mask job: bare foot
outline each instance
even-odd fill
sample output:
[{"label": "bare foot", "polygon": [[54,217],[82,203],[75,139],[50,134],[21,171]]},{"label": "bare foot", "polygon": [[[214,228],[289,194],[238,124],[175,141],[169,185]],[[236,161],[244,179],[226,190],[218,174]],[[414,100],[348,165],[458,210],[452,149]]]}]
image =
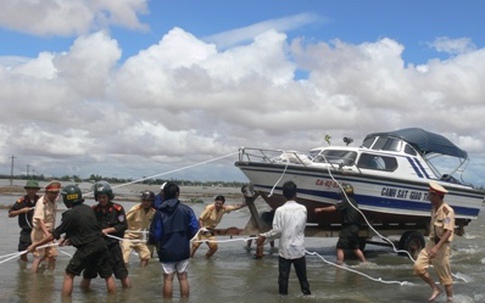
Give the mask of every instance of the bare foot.
[{"label": "bare foot", "polygon": [[442,294],[442,290],[440,288],[436,288],[433,292],[431,296],[428,300],[428,302],[432,302]]}]

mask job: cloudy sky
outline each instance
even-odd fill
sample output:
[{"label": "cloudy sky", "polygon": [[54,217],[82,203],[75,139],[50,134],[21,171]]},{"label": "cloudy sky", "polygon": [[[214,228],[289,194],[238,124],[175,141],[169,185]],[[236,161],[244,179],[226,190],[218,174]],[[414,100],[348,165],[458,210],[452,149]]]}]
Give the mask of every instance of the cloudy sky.
[{"label": "cloudy sky", "polygon": [[292,0],[199,1],[137,0],[48,0],[38,1],[11,0],[3,2],[0,16],[0,174],[9,174],[14,154],[14,174],[39,173],[48,176],[76,175],[86,177],[92,174],[136,179],[151,176],[200,180],[246,180],[234,165],[240,146],[257,146],[305,150],[323,144],[326,133],[336,141],[350,135],[358,145],[367,133],[417,127],[442,134],[469,153],[471,162],[464,175],[465,181],[485,185],[485,133],[482,120],[485,113],[485,42],[483,14],[485,3],[480,1],[462,2],[447,0],[366,1]]}]

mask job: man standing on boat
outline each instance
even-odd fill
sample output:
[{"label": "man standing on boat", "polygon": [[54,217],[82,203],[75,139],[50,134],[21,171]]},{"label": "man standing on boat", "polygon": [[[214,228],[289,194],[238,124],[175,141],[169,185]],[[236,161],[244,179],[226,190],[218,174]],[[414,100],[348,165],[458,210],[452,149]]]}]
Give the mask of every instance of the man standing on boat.
[{"label": "man standing on boat", "polygon": [[191,252],[191,257],[195,256],[195,253],[202,243],[206,242],[209,247],[209,251],[206,253],[206,257],[209,258],[218,250],[218,246],[215,237],[214,230],[221,221],[224,214],[228,213],[246,206],[245,204],[229,205],[224,205],[225,201],[225,197],[222,195],[218,195],[215,199],[213,204],[208,205],[201,214],[199,218],[199,222],[201,229],[198,234],[196,241],[193,241]]},{"label": "man standing on boat", "polygon": [[273,222],[272,229],[265,233],[261,233],[257,240],[257,245],[263,245],[266,240],[270,241],[279,238],[279,271],[278,282],[280,295],[288,295],[288,283],[291,264],[294,266],[300,285],[301,290],[304,295],[310,295],[311,293],[307,279],[306,268],[306,262],[304,240],[304,235],[307,219],[307,212],[306,207],[296,202],[297,186],[293,181],[288,181],[283,184],[282,191],[287,202],[276,209]]},{"label": "man standing on boat", "polygon": [[[24,188],[27,194],[19,198],[16,202],[10,209],[8,213],[9,218],[13,217],[18,216],[18,224],[21,229],[18,247],[18,252],[24,251],[31,243],[32,221],[34,211],[33,210],[35,206],[36,202],[40,197],[37,193],[40,188],[38,182],[34,180],[28,180]],[[26,262],[28,261],[27,254],[22,254],[19,259]]]},{"label": "man standing on boat", "polygon": [[444,286],[449,303],[452,301],[453,293],[453,285],[450,261],[450,256],[451,250],[450,246],[453,239],[454,232],[455,218],[454,210],[447,204],[443,200],[445,195],[448,191],[442,186],[436,182],[430,182],[429,195],[429,199],[432,204],[430,228],[429,240],[426,245],[419,254],[413,266],[414,272],[422,279],[429,284],[432,290],[432,294],[428,301],[433,301],[441,295],[442,291],[436,284],[428,272],[429,265],[433,265],[441,284]]},{"label": "man standing on boat", "polygon": [[358,257],[361,262],[366,262],[365,256],[359,246],[360,244],[358,235],[361,223],[361,214],[357,211],[358,205],[354,197],[354,189],[352,185],[345,183],[341,184],[341,200],[335,205],[314,209],[314,213],[340,211],[342,215],[342,227],[336,247],[337,251],[337,264],[343,264],[345,254],[344,250],[349,249],[353,250],[354,254]]}]

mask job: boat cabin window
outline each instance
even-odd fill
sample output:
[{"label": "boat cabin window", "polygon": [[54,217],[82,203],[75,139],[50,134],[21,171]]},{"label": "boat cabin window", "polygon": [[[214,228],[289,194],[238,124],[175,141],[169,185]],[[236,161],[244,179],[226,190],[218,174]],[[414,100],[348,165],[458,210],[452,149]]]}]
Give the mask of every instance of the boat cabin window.
[{"label": "boat cabin window", "polygon": [[402,140],[393,138],[385,137],[379,137],[376,141],[372,146],[371,149],[376,150],[396,151],[400,151],[402,147]]},{"label": "boat cabin window", "polygon": [[392,171],[396,170],[397,166],[397,160],[393,157],[384,156],[371,154],[363,153],[358,160],[357,167],[365,169],[370,169],[388,171]]},{"label": "boat cabin window", "polygon": [[324,150],[323,153],[320,149],[316,151],[310,151],[309,155],[313,162],[322,163],[340,164],[347,165],[352,165],[356,161],[357,153],[353,151],[343,150]]},{"label": "boat cabin window", "polygon": [[376,138],[377,137],[371,137],[366,139],[365,139],[362,145],[362,147],[364,147],[370,149],[374,142]]},{"label": "boat cabin window", "polygon": [[407,144],[405,144],[404,152],[407,154],[415,156],[416,154],[417,156],[417,154],[416,150],[409,145]]}]

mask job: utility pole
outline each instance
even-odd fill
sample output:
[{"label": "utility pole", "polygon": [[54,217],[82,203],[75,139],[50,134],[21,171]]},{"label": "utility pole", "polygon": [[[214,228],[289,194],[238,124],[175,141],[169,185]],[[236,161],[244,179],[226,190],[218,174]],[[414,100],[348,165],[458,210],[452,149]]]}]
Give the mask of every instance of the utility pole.
[{"label": "utility pole", "polygon": [[28,179],[29,176],[29,172],[30,166],[28,163],[26,167],[27,167],[26,174]]},{"label": "utility pole", "polygon": [[11,157],[11,173],[10,186],[13,186],[13,175],[14,161],[15,157],[13,154]]}]

